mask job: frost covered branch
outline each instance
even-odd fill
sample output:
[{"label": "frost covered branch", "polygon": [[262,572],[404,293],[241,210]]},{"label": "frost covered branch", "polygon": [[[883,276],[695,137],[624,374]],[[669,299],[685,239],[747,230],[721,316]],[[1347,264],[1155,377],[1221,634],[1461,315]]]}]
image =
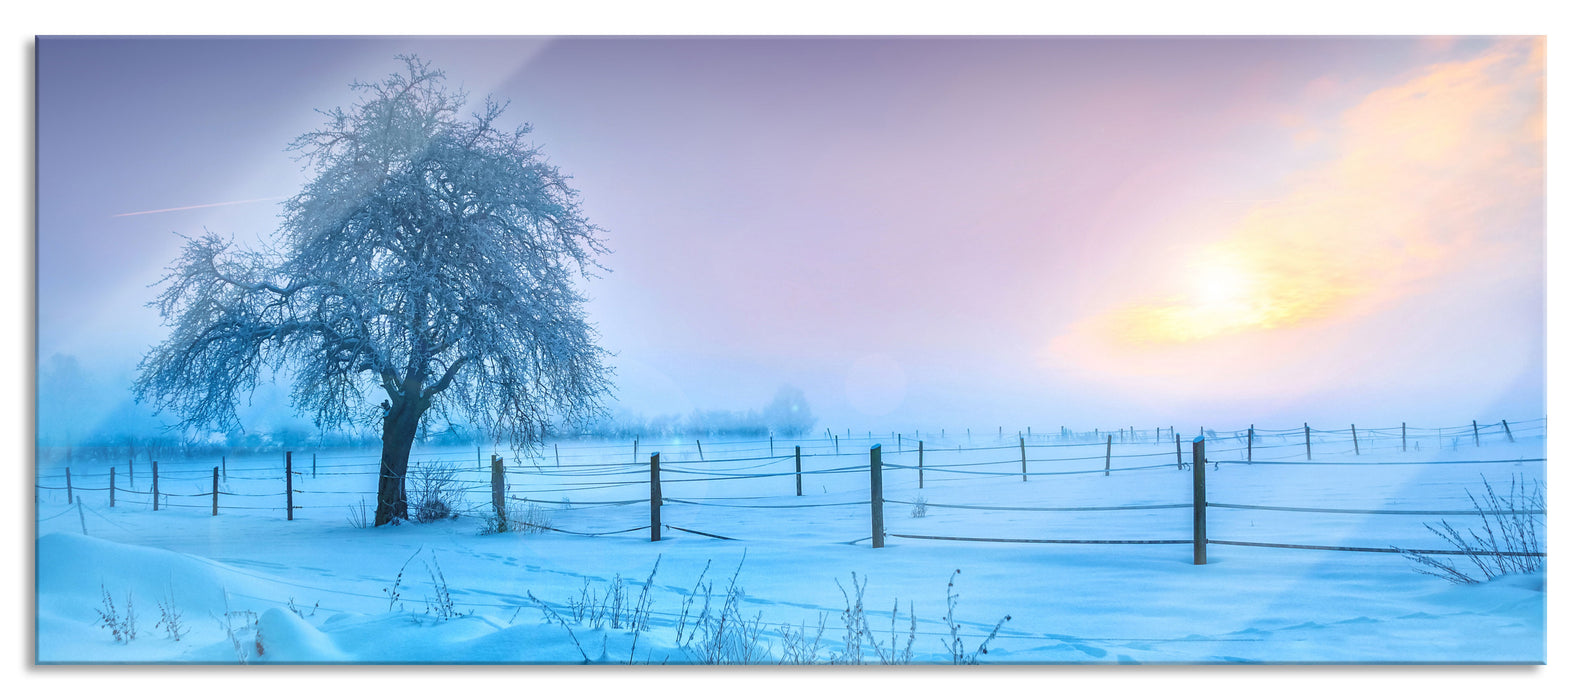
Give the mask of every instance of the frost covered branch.
[{"label": "frost covered branch", "polygon": [[210,232],[187,242],[154,303],[172,332],[142,360],[136,385],[140,398],[179,415],[183,427],[239,428],[236,406],[267,374],[284,373],[291,378],[293,402],[323,427],[350,427],[374,419],[382,425],[385,446],[375,525],[407,517],[402,481],[415,434],[437,422],[465,421],[495,440],[528,447],[553,425],[597,418],[611,389],[607,359],[574,283],[602,268],[596,258],[607,251],[596,227],[582,215],[576,189],[527,140],[529,127],[499,128],[505,105],[488,99],[481,112],[461,118],[466,95],[443,88],[444,73],[411,56],[401,56],[405,69],[378,82],[352,83],[363,99],[352,107],[324,111],[327,122],[289,145],[316,177],[285,204],[284,222],[263,251],[243,251]]}]

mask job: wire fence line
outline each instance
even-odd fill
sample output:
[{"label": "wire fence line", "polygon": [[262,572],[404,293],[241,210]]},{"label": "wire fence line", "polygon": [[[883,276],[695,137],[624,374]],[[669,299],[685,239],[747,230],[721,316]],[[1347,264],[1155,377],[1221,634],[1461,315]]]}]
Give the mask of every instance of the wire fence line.
[{"label": "wire fence line", "polygon": [[[929,464],[929,468],[952,467],[992,466],[1022,463],[1043,463],[1069,461],[1123,460],[1170,456],[1173,452],[1150,452],[1146,453],[1093,454],[1061,457],[1029,457],[1021,459],[937,463]],[[635,466],[646,466],[646,461],[620,461],[557,466],[555,474],[566,476],[589,474],[609,476],[646,474],[646,469],[626,469]],[[740,470],[752,469],[767,464],[782,463],[793,459],[789,454],[771,457],[744,457],[740,458],[665,460],[666,465],[711,465],[725,463],[741,463]],[[379,476],[378,463],[364,463],[319,466],[325,476]],[[230,474],[280,473],[280,467],[238,467],[226,469],[226,479],[274,481],[282,478],[277,476],[234,476]],[[533,464],[507,466],[507,472],[514,474],[541,473],[551,465]],[[1026,449],[1104,447],[1105,443],[1026,445]],[[161,469],[162,475],[180,477],[209,474],[211,469],[175,470]],[[867,456],[864,452],[804,453],[804,458],[812,459],[836,456]],[[463,469],[472,464],[472,459],[444,462],[426,462],[434,466]],[[1276,464],[1302,453],[1281,454],[1279,460],[1254,460],[1253,463]],[[1335,465],[1385,465],[1393,462],[1322,462]],[[1238,447],[1210,448],[1211,453],[1235,453]],[[618,471],[587,472],[587,468],[624,468]],[[1351,450],[1337,450],[1319,453],[1323,455],[1345,454]],[[925,454],[968,450],[925,450]],[[39,480],[61,477],[39,473]],[[681,473],[685,470],[665,466],[666,471]],[[1539,460],[1543,458],[1503,460],[1517,462]],[[701,474],[713,474],[724,470],[690,472]],[[1465,463],[1501,461],[1497,460],[1469,460]],[[1313,445],[1336,444],[1314,440]],[[1003,446],[973,449],[1007,449]],[[424,464],[423,460],[414,460],[414,465]],[[898,454],[905,455],[912,451],[900,450]],[[1221,459],[1216,462],[1246,461]],[[361,471],[346,471],[354,467]],[[1284,444],[1263,447],[1289,446]]]},{"label": "wire fence line", "polygon": [[[806,443],[758,441],[665,443],[679,458],[662,460],[657,470],[660,483],[672,485],[796,478],[799,497],[804,477],[917,474],[920,486],[929,475],[954,475],[934,482],[1104,474],[1188,468],[1175,433],[1121,430],[1082,434],[1107,436],[1104,441],[1084,440],[1071,431],[1044,435],[1048,441],[1028,442],[1037,434],[1020,431],[1014,444],[938,446],[933,436],[912,437],[890,433],[899,448],[889,451],[877,436],[873,445],[892,459],[872,464],[827,465],[833,459],[876,455],[870,450],[844,451],[833,434],[825,438],[829,449],[807,449]],[[1412,439],[1510,441],[1547,439],[1547,418],[1438,428],[1384,427],[1249,429],[1199,432],[1212,467],[1427,468],[1456,465],[1547,465],[1547,457],[1447,460],[1374,459],[1337,460],[1337,455],[1361,456],[1364,441],[1386,441],[1386,453],[1403,454]],[[632,460],[608,458],[609,446],[576,452],[584,457],[603,461],[545,464],[542,451],[533,462],[502,466],[502,473],[512,477],[510,501],[582,510],[631,507],[648,502],[651,507],[770,510],[902,506],[918,505],[870,492],[869,500],[778,503],[750,502],[755,499],[783,499],[787,496],[664,497],[594,500],[533,498],[561,493],[653,486],[651,463],[637,459],[641,441],[632,445]],[[284,499],[288,493],[321,496],[367,495],[368,491],[307,488],[300,462],[290,473],[295,482],[287,489],[284,467],[239,466],[225,470],[226,487],[183,493],[147,484],[143,489],[128,485],[91,486],[70,484],[70,474],[36,474],[37,490],[109,494],[112,506],[163,509],[272,511],[346,509],[347,504],[240,505],[232,499]],[[1546,515],[1546,511],[1510,510],[1348,508],[1215,502],[1205,508],[1333,515],[1466,517],[1508,515]],[[462,460],[413,460],[448,472],[457,480],[450,492],[470,496],[493,493],[480,449],[424,454],[462,456]],[[927,508],[972,511],[1071,513],[1191,509],[1194,503],[1140,503],[1093,506],[1015,506],[961,503],[926,503]],[[1193,540],[1012,538],[956,534],[882,532],[883,536],[921,540],[1039,544],[1182,544]],[[377,465],[343,455],[320,460],[313,454],[311,474],[329,477],[379,477]],[[738,538],[662,522],[609,531],[587,532],[544,526],[543,530],[588,537],[616,536],[658,528],[723,540]],[[1400,552],[1400,548],[1356,547],[1208,539],[1215,545],[1359,552]],[[217,467],[157,471],[167,484],[190,484],[195,476],[216,477]],[[1054,471],[1027,467],[1062,462],[1092,463],[1094,468]],[[1149,443],[1177,449],[1112,452],[1114,445],[1135,446]],[[267,492],[249,492],[228,487],[230,480],[262,486]],[[489,507],[474,502],[461,510],[484,518]],[[1005,460],[972,458],[997,452],[1012,451]],[[1409,550],[1429,554],[1477,554],[1463,551]],[[719,449],[717,445],[757,445],[753,447]],[[768,450],[768,455],[726,456]],[[917,455],[918,465],[897,463]],[[963,453],[964,459],[950,460],[949,452]],[[1072,450],[1091,450],[1086,454],[1060,454]],[[62,517],[66,510],[39,521]],[[1264,459],[1250,458],[1256,450]]]},{"label": "wire fence line", "polygon": [[[937,508],[990,511],[1060,512],[1096,512],[1174,509],[1190,508],[1194,506],[1190,503],[1176,504],[1157,504],[1106,506],[1062,507],[993,506],[937,503],[929,502],[926,508]],[[911,502],[884,499],[884,503],[903,505],[915,505]]]},{"label": "wire fence line", "polygon": [[1374,509],[1346,509],[1303,507],[1271,506],[1240,504],[1206,503],[1208,507],[1230,509],[1341,514],[1434,516],[1472,516],[1495,515],[1546,515],[1546,511],[1521,509],[1511,510],[1491,509],[1485,510],[1408,510]]},{"label": "wire fence line", "polygon": [[[1166,432],[1166,426],[1127,428],[1038,432],[1014,430],[1015,438],[1006,437],[1003,430],[987,445],[971,431],[948,433],[940,437],[926,431],[891,431],[883,436],[869,432],[865,437],[844,435],[827,430],[825,435],[810,434],[788,437],[768,436],[743,440],[713,440],[701,444],[710,454],[733,454],[778,448],[781,457],[798,445],[812,451],[843,437],[849,445],[872,440],[902,440],[911,449],[922,443],[926,452],[1018,449],[1017,439],[1024,441],[1027,449],[1093,447],[1106,445],[1105,437],[1116,438],[1116,444],[1163,444],[1177,435],[1187,439],[1202,434],[1208,442],[1245,441],[1249,429],[1200,427],[1196,434],[1186,426],[1168,426],[1182,429]],[[1409,437],[1470,437],[1480,434],[1494,440],[1505,432],[1547,433],[1547,417],[1512,421],[1493,420],[1449,426],[1425,427],[1404,426]],[[1255,443],[1277,438],[1288,441],[1305,434],[1349,437],[1354,431],[1359,438],[1382,439],[1400,436],[1403,425],[1332,428],[1303,427],[1253,428]],[[572,456],[593,452],[618,452],[622,443],[584,444],[569,441],[590,436],[567,436],[565,443],[542,437],[524,452],[542,467],[553,461],[551,451]],[[414,458],[457,462],[482,461],[483,454],[500,451],[500,446],[475,444],[448,449],[425,449]],[[691,451],[698,442],[676,437],[647,438],[629,433],[623,437],[634,439],[633,452],[667,447],[677,454]],[[211,463],[218,455],[209,447],[199,447],[214,456],[167,456],[164,461],[172,467]],[[338,460],[361,458],[332,455],[330,450],[360,448],[323,445],[298,451],[325,451],[325,468],[339,465]],[[120,447],[105,445],[87,445],[82,448],[107,454]],[[65,450],[64,446],[39,446],[41,451]],[[607,463],[629,466],[640,461],[634,456],[633,460]],[[377,461],[360,461],[360,466],[377,468]],[[249,448],[247,454],[260,455],[269,452]],[[617,441],[621,434],[604,438]],[[146,445],[143,451],[146,460],[149,453]],[[862,452],[842,452],[848,455],[858,455]],[[720,461],[701,458],[699,462]],[[135,447],[128,455],[135,458]],[[980,430],[978,436],[990,435]]]}]

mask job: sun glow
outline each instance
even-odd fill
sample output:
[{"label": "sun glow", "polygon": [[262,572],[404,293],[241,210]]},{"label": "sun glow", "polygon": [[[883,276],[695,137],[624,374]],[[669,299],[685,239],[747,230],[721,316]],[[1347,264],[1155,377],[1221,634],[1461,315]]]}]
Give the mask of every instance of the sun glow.
[{"label": "sun glow", "polygon": [[1195,292],[1193,300],[1196,306],[1231,313],[1243,310],[1249,306],[1254,293],[1252,281],[1243,265],[1235,260],[1219,259],[1206,264],[1191,276],[1191,282]]},{"label": "sun glow", "polygon": [[[1473,263],[1507,254],[1516,238],[1509,232],[1531,230],[1531,208],[1543,193],[1543,41],[1499,41],[1478,56],[1432,65],[1367,94],[1332,120],[1319,123],[1323,151],[1333,154],[1286,173],[1274,195],[1246,208],[1224,233],[1182,258],[1174,258],[1129,290],[1132,299],[1075,323],[1067,337],[1056,342],[1057,353],[1086,343],[1101,362],[1111,362],[1117,350],[1152,352],[1199,341],[1299,327],[1311,328],[1358,318],[1419,294],[1424,286]],[[1308,139],[1301,130],[1293,138]]]},{"label": "sun glow", "polygon": [[1171,285],[1178,291],[1161,304],[1127,309],[1109,318],[1109,335],[1137,344],[1171,343],[1198,340],[1242,329],[1276,326],[1290,312],[1272,283],[1257,273],[1246,257],[1233,251],[1215,250],[1184,266],[1182,276]]}]

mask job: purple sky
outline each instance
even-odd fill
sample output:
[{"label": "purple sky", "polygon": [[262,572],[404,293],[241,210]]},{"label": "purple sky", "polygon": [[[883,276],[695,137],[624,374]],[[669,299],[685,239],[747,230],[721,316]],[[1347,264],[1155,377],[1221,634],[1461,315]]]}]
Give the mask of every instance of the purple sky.
[{"label": "purple sky", "polygon": [[650,414],[761,406],[783,383],[803,388],[822,425],[868,429],[1277,424],[1446,424],[1544,414],[1544,45],[1521,39],[860,39],[44,39],[38,41],[39,355],[74,354],[98,377],[120,381],[163,332],[146,301],[183,235],[210,230],[250,241],[275,229],[278,197],[293,194],[308,177],[282,148],[320,120],[314,109],[348,104],[350,79],[375,79],[397,68],[394,54],[414,51],[449,72],[452,84],[513,101],[508,119],[531,122],[549,160],[574,177],[591,220],[608,230],[610,273],[588,285],[590,313],[616,357],[621,405]]}]

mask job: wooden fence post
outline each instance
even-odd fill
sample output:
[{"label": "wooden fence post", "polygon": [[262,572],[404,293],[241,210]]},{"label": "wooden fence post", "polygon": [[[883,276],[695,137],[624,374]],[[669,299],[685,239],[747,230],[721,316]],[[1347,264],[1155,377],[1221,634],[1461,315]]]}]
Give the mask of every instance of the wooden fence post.
[{"label": "wooden fence post", "polygon": [[803,496],[802,483],[802,462],[800,445],[795,445],[795,466],[796,496]]},{"label": "wooden fence post", "polygon": [[1025,444],[1025,437],[1019,436],[1019,441],[1021,456],[1021,469],[1023,477],[1023,481],[1027,482],[1027,470]]},{"label": "wooden fence post", "polygon": [[115,494],[116,488],[115,484],[116,478],[115,468],[113,466],[110,470],[109,491],[109,507],[115,507]]},{"label": "wooden fence post", "polygon": [[66,482],[66,487],[68,498],[68,505],[72,504],[74,501],[70,469],[68,466],[65,470]]},{"label": "wooden fence post", "polygon": [[490,465],[491,491],[491,499],[499,524],[506,524],[505,482],[504,465],[503,458],[496,454],[492,454]]},{"label": "wooden fence post", "polygon": [[292,455],[291,451],[286,451],[286,465],[285,480],[287,520],[289,521],[294,519],[293,491],[292,468]]},{"label": "wooden fence post", "polygon": [[560,460],[558,452],[558,442],[554,446],[556,465],[557,469],[561,466],[560,464]]},{"label": "wooden fence post", "polygon": [[1107,477],[1110,472],[1111,457],[1112,449],[1112,441],[1113,435],[1108,435],[1106,441],[1106,446],[1105,469],[1104,473]]},{"label": "wooden fence post", "polygon": [[838,435],[834,435],[835,453],[837,455],[839,455],[839,439]]},{"label": "wooden fence post", "polygon": [[[898,432],[896,436],[897,440],[897,454],[903,449],[902,442],[902,437]],[[921,442],[919,439],[919,443],[921,446]]]},{"label": "wooden fence post", "polygon": [[159,510],[158,464],[156,460],[151,462],[152,480],[152,488],[153,508],[154,512]]},{"label": "wooden fence post", "polygon": [[1479,427],[1475,419],[1472,424],[1474,431],[1475,442],[1475,446],[1481,447],[1480,446]]},{"label": "wooden fence post", "polygon": [[1310,426],[1304,421],[1304,435],[1306,446],[1306,458],[1310,461],[1312,456],[1311,453],[1311,441]]},{"label": "wooden fence post", "polygon": [[220,471],[219,467],[212,467],[211,492],[212,501],[211,510],[211,516],[218,516],[218,503],[219,487]]},{"label": "wooden fence post", "polygon": [[1402,431],[1402,451],[1405,452],[1407,451],[1407,426],[1405,422],[1403,422],[1401,427]]},{"label": "wooden fence post", "polygon": [[1182,470],[1184,468],[1183,463],[1181,446],[1180,433],[1174,433],[1176,450],[1178,463],[1178,470]]},{"label": "wooden fence post", "polygon": [[924,457],[923,452],[924,452],[922,443],[920,442],[918,446],[918,488],[921,489],[924,487]]},{"label": "wooden fence post", "polygon": [[697,438],[696,443],[700,461],[704,461],[704,457],[703,452],[701,448],[701,440]]},{"label": "wooden fence post", "polygon": [[633,457],[635,463],[638,458],[638,439],[634,437],[633,450]]},{"label": "wooden fence post", "polygon": [[774,443],[773,436],[772,433],[769,437],[769,453],[770,457],[774,457]]},{"label": "wooden fence post", "polygon": [[1350,425],[1354,443],[1354,454],[1360,457],[1360,447],[1357,436],[1355,425],[1354,423]]},{"label": "wooden fence post", "polygon": [[223,478],[228,481],[228,474],[226,466],[226,456],[222,455],[221,473]]},{"label": "wooden fence post", "polygon": [[1515,443],[1514,438],[1506,420],[1502,418],[1501,422],[1504,429],[1510,442]]},{"label": "wooden fence post", "polygon": [[311,460],[312,468],[312,477],[316,479],[316,453],[312,453],[312,462]]},{"label": "wooden fence post", "polygon": [[872,530],[873,548],[882,548],[884,544],[883,499],[883,486],[881,448],[880,444],[873,444],[870,450],[870,482]]},{"label": "wooden fence post", "polygon": [[1254,426],[1249,424],[1248,439],[1248,455],[1247,460],[1250,464],[1252,461],[1252,451],[1254,439]]},{"label": "wooden fence post", "polygon": [[651,541],[660,541],[661,519],[660,507],[662,499],[660,476],[660,452],[652,452],[650,458],[650,480],[651,484],[650,495],[650,527]]},{"label": "wooden fence post", "polygon": [[129,488],[135,489],[135,462],[133,459],[129,459]]},{"label": "wooden fence post", "polygon": [[1206,448],[1203,437],[1193,440],[1193,531],[1194,565],[1203,565],[1207,563],[1206,512]]}]

